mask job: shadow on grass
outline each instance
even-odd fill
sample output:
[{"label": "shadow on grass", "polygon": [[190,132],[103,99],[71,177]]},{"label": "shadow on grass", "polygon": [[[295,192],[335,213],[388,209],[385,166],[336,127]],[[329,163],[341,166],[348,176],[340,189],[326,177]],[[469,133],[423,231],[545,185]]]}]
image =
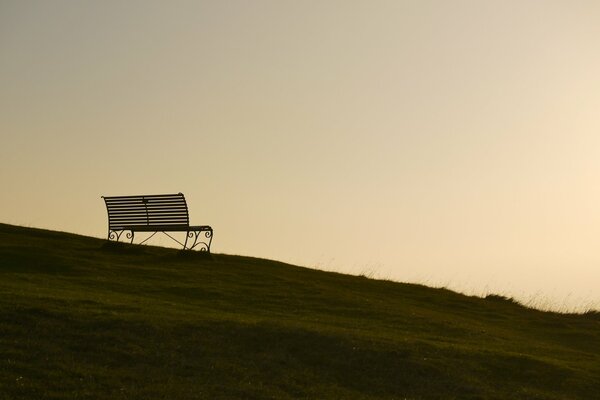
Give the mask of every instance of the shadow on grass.
[{"label": "shadow on grass", "polygon": [[177,259],[188,260],[214,261],[213,255],[207,251],[185,250],[179,250],[175,256]]},{"label": "shadow on grass", "polygon": [[105,241],[100,248],[102,251],[111,253],[120,254],[142,254],[146,252],[144,246],[126,243],[110,241]]},{"label": "shadow on grass", "polygon": [[37,273],[57,275],[58,274],[71,274],[73,271],[73,266],[68,264],[60,257],[44,249],[40,249],[35,247],[6,247],[0,255],[0,273]]}]

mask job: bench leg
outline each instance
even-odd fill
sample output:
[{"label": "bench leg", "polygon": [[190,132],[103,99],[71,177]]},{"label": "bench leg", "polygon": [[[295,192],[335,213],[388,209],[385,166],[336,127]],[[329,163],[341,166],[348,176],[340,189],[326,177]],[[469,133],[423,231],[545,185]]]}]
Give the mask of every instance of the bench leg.
[{"label": "bench leg", "polygon": [[[200,246],[199,251],[205,251],[210,253],[210,246],[212,241],[213,233],[212,229],[208,230],[190,231],[189,230],[186,236],[186,241],[184,247],[186,249],[188,238],[193,238],[194,240],[192,244],[189,248],[190,250],[196,248],[194,247]],[[200,237],[204,231],[204,237],[200,239]]]},{"label": "bench leg", "polygon": [[109,230],[108,233],[108,240],[111,241],[119,241],[120,237],[124,231],[122,230]]},{"label": "bench leg", "polygon": [[192,232],[188,231],[186,234],[186,238],[184,243],[183,246],[183,250],[186,250],[187,246],[188,239],[191,237],[192,237]]},{"label": "bench leg", "polygon": [[[128,231],[126,230],[109,230],[108,235],[108,240],[110,241],[114,241],[119,242],[120,238],[124,232]],[[126,234],[126,238],[129,239],[131,243],[133,243],[134,237],[134,231],[129,230]]]}]

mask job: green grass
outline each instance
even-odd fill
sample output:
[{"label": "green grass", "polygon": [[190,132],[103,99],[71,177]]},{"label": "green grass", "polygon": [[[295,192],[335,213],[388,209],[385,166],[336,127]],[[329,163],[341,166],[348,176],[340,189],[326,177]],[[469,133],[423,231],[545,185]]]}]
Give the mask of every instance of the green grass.
[{"label": "green grass", "polygon": [[217,254],[209,255],[148,246],[108,245],[106,241],[76,235],[0,224],[0,399],[301,399],[586,399],[597,398],[600,388],[600,314],[592,312],[580,315],[543,312],[526,308],[502,296],[469,297],[446,290],[318,271],[261,259]]}]

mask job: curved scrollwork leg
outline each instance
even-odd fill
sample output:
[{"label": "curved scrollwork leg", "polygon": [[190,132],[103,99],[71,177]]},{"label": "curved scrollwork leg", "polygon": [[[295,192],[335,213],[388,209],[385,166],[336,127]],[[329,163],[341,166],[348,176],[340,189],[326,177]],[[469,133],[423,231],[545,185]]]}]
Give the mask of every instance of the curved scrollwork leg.
[{"label": "curved scrollwork leg", "polygon": [[[194,239],[192,244],[189,248],[190,250],[195,248],[195,247],[199,246],[199,251],[203,251],[210,252],[210,245],[212,241],[213,232],[212,229],[210,230],[188,231],[186,239],[186,244],[189,237]],[[204,238],[200,238],[203,231],[204,233]],[[186,248],[184,245],[184,249]]]},{"label": "curved scrollwork leg", "polygon": [[127,238],[130,239],[130,243],[133,243],[134,239],[134,231],[130,230],[126,235]]},{"label": "curved scrollwork leg", "polygon": [[108,235],[108,240],[111,241],[116,241],[118,242],[121,236],[124,231],[122,230],[109,230]]},{"label": "curved scrollwork leg", "polygon": [[213,235],[213,231],[211,228],[210,230],[205,232],[205,238],[209,239],[208,240],[207,246],[207,250],[210,254],[210,248],[212,241]]}]

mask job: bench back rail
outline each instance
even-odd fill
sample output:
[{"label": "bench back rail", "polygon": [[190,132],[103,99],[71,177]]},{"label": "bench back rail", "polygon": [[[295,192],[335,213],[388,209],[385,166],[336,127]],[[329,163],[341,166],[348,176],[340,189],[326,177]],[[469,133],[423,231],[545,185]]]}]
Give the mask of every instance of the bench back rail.
[{"label": "bench back rail", "polygon": [[177,194],[103,197],[107,208],[109,223],[109,230],[120,230],[132,227],[183,226],[189,226],[189,217],[187,203],[182,193]]}]

